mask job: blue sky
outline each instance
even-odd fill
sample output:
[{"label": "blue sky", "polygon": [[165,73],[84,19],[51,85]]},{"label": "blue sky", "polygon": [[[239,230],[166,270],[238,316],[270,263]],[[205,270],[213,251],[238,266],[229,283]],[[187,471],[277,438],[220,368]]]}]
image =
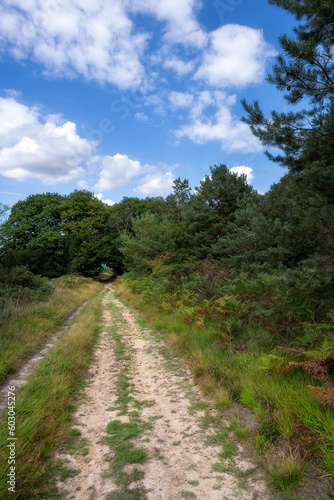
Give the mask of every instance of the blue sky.
[{"label": "blue sky", "polygon": [[279,50],[278,35],[292,32],[294,18],[263,0],[124,0],[3,0],[0,6],[0,202],[11,204],[32,194],[47,192],[69,193],[75,189],[89,189],[107,203],[118,202],[125,196],[165,196],[171,192],[174,178],[187,179],[194,188],[209,171],[209,167],[223,163],[238,173],[245,173],[250,183],[261,192],[266,192],[285,172],[266,158],[261,145],[240,118],[244,113],[239,101],[245,97],[250,103],[257,98],[267,113],[272,109],[284,110],[286,106],[281,94],[265,81]]}]

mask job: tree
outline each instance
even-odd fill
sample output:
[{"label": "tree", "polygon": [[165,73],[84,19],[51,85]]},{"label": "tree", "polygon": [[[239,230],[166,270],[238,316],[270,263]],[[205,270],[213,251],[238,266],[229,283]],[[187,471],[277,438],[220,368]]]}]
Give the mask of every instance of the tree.
[{"label": "tree", "polygon": [[88,276],[96,276],[102,268],[102,264],[107,263],[108,258],[107,237],[107,220],[108,214],[106,205],[95,197],[93,193],[85,190],[76,190],[65,198],[61,211],[61,229],[64,234],[70,259],[70,271],[76,271]]},{"label": "tree", "polygon": [[91,193],[87,191],[75,191],[66,197],[55,193],[49,193],[29,196],[26,200],[20,201],[13,206],[8,220],[2,225],[0,233],[1,263],[4,267],[10,268],[15,266],[26,265],[34,274],[41,274],[48,277],[56,277],[69,272],[77,271],[89,276],[95,276],[100,270],[103,263],[107,263],[109,250],[107,244],[107,207]]},{"label": "tree", "polygon": [[188,241],[189,251],[200,258],[206,258],[207,255],[213,253],[213,246],[219,237],[223,236],[227,223],[232,220],[241,200],[252,192],[252,187],[247,184],[245,175],[238,176],[234,173],[230,172],[225,165],[214,166],[210,167],[211,175],[206,175],[205,178],[195,190],[195,194],[191,196],[188,206],[184,213],[184,217],[188,230]]},{"label": "tree", "polygon": [[58,276],[66,271],[67,259],[65,255],[65,240],[60,231],[61,218],[60,211],[65,198],[57,193],[44,193],[46,194],[32,195],[22,201],[17,202],[13,207],[7,221],[2,225],[0,234],[1,246],[1,262],[3,266],[10,267],[28,265],[32,272],[50,277]]},{"label": "tree", "polygon": [[137,273],[149,274],[152,269],[150,262],[156,258],[161,256],[168,252],[172,254],[175,248],[173,232],[173,227],[169,220],[165,218],[161,220],[154,213],[147,213],[133,221],[133,235],[124,232],[121,237],[121,251],[124,256],[125,266],[128,271],[133,271]]},{"label": "tree", "polygon": [[10,209],[11,208],[7,205],[2,203],[0,203],[0,224],[2,224],[5,220]]},{"label": "tree", "polygon": [[320,190],[330,181],[334,188],[333,158],[334,154],[334,58],[333,48],[334,38],[334,3],[329,0],[269,0],[269,2],[282,8],[295,15],[296,19],[303,22],[294,29],[295,38],[282,35],[279,39],[283,52],[277,58],[277,63],[273,68],[273,74],[268,76],[268,81],[280,91],[286,91],[284,97],[289,105],[307,104],[306,108],[288,112],[271,111],[271,118],[265,118],[257,100],[251,106],[243,99],[242,103],[249,116],[243,120],[249,124],[254,134],[261,140],[264,145],[278,147],[284,153],[275,156],[267,151],[268,158],[288,168],[291,173],[296,174],[311,170],[310,178],[318,177],[318,186]]},{"label": "tree", "polygon": [[190,199],[190,193],[191,189],[189,185],[189,181],[186,179],[182,181],[180,177],[173,181],[173,193],[168,196],[166,200],[169,207],[172,211],[178,224],[180,224],[182,217],[182,212],[188,203]]}]

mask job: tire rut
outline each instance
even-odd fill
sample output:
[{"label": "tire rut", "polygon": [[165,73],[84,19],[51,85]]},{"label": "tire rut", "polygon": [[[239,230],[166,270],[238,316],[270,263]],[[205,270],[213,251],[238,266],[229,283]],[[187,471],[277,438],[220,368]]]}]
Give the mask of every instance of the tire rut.
[{"label": "tire rut", "polygon": [[[190,372],[183,361],[170,354],[163,341],[158,335],[136,321],[136,316],[115,297],[114,290],[110,286],[103,300],[103,328],[94,356],[94,361],[90,370],[91,380],[85,390],[85,394],[74,415],[75,427],[81,431],[81,439],[85,440],[86,454],[60,452],[56,458],[65,462],[69,468],[79,471],[75,476],[56,484],[65,497],[79,500],[131,498],[153,500],[174,500],[185,498],[194,498],[212,500],[234,499],[247,500],[255,499],[268,500],[275,498],[267,489],[261,475],[246,457],[240,445],[235,443],[233,456],[222,458],[222,442],[216,443],[223,427],[228,435],[228,423],[221,422],[217,428],[215,412],[194,384]],[[133,440],[133,445],[144,450],[148,458],[136,468],[142,473],[139,479],[120,487],[119,480],[110,473],[117,452],[106,444],[108,422],[116,420],[121,425],[131,422],[145,422],[140,436]],[[117,387],[117,377],[125,372],[129,374],[129,405],[122,409],[119,405],[119,394]],[[130,474],[134,467],[128,463],[123,469],[123,474]],[[116,334],[124,348],[117,353]]]}]

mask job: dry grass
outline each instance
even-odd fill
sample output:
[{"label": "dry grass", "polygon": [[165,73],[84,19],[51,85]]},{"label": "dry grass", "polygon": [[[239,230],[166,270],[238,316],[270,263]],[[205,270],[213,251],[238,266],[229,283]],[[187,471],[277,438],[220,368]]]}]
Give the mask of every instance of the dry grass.
[{"label": "dry grass", "polygon": [[305,470],[305,464],[299,452],[288,447],[287,448],[278,450],[272,449],[268,450],[265,454],[265,468],[268,474],[271,484],[276,488],[283,493],[288,493],[300,483]]}]

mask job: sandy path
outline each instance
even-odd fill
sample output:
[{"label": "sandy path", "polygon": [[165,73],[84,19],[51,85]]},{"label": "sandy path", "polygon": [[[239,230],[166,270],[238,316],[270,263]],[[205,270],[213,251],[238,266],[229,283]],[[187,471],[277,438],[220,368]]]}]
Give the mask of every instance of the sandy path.
[{"label": "sandy path", "polygon": [[[134,315],[114,296],[114,292],[111,287],[103,298],[103,328],[91,370],[92,381],[86,387],[84,400],[80,403],[75,414],[76,427],[81,430],[81,437],[87,440],[87,454],[60,454],[58,458],[68,460],[68,467],[82,471],[63,482],[58,482],[58,487],[65,497],[79,500],[129,498],[140,498],[131,495],[134,489],[140,489],[143,498],[150,500],[170,500],[186,498],[216,500],[241,499],[272,499],[258,473],[246,474],[254,465],[244,458],[240,445],[232,461],[219,458],[222,446],[209,446],[207,440],[216,436],[217,430],[213,421],[214,412],[203,400],[198,389],[193,383],[190,373],[184,363],[170,354],[163,341],[147,328],[139,326]],[[140,408],[140,421],[151,423],[151,429],[145,429],[133,444],[147,451],[148,460],[137,466],[144,473],[144,477],[132,483],[120,495],[120,488],[111,477],[102,477],[114,458],[114,450],[103,443],[107,425],[112,420],[131,422],[133,410]],[[117,377],[125,371],[129,373],[133,400],[126,412],[117,410]],[[118,346],[123,342],[123,359],[117,355],[115,333],[119,336]],[[213,465],[220,463],[220,472],[213,472]],[[130,471],[132,466],[126,464],[124,471]],[[222,472],[226,463],[226,471]],[[242,483],[239,479],[244,476]]]}]

